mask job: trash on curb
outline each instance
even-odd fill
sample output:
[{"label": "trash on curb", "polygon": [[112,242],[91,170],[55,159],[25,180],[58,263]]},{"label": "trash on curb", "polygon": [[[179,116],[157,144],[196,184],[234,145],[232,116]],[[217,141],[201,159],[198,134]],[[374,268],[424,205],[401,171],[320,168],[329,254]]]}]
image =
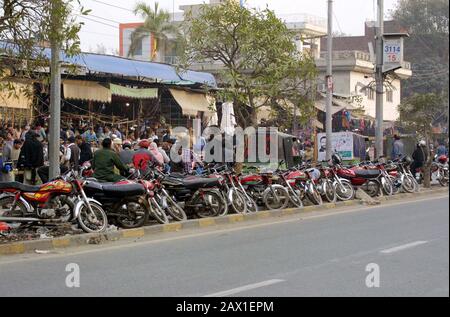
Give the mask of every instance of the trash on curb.
[{"label": "trash on curb", "polygon": [[35,250],[35,253],[40,254],[49,254],[52,252],[48,250]]}]

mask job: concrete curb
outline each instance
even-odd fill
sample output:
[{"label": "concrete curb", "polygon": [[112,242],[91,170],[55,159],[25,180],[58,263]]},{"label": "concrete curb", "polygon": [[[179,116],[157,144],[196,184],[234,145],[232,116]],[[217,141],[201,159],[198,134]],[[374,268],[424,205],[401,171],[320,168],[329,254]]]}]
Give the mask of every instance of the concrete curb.
[{"label": "concrete curb", "polygon": [[[330,203],[319,206],[307,206],[303,208],[293,208],[276,211],[262,211],[254,214],[238,215],[235,214],[222,217],[190,220],[162,225],[155,225],[136,229],[122,230],[103,233],[84,234],[41,240],[36,240],[4,244],[0,244],[0,255],[6,255],[23,254],[33,252],[37,250],[47,251],[57,250],[86,245],[103,244],[120,240],[131,239],[138,239],[147,236],[170,232],[175,232],[187,229],[203,228],[227,224],[231,224],[271,218],[278,218],[290,215],[301,214],[317,211],[330,210],[338,207],[363,205],[363,202],[359,200],[351,200],[353,201]],[[448,188],[438,188],[440,189],[422,190],[421,192],[410,194],[403,193],[388,197],[385,196],[377,198],[379,202],[402,200],[412,197],[417,197],[428,196],[429,194],[448,193]]]}]

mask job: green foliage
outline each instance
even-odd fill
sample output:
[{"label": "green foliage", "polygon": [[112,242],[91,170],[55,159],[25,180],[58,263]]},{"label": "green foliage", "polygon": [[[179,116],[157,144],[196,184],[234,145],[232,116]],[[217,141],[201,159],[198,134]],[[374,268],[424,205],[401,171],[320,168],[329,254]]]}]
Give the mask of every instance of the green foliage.
[{"label": "green foliage", "polygon": [[[158,2],[155,3],[154,8],[152,8],[144,2],[138,2],[134,9],[134,14],[140,16],[144,21],[143,25],[135,29],[131,35],[131,43],[128,56],[132,56],[135,55],[137,48],[144,38],[150,34],[153,34],[157,47],[163,44],[168,40],[168,36],[173,35],[176,37],[179,35],[179,30],[177,26],[171,23],[170,18],[170,14],[164,10],[160,10]],[[155,56],[151,56],[152,61]]]},{"label": "green foliage", "polygon": [[[256,125],[256,113],[261,107],[287,104],[291,103],[300,108],[303,114],[309,115],[309,111],[312,107],[307,96],[312,94],[310,90],[313,85],[307,84],[316,78],[316,69],[313,59],[309,56],[304,56],[297,52],[296,47],[293,41],[294,34],[289,31],[284,23],[276,17],[275,13],[267,9],[261,11],[244,8],[234,1],[229,1],[217,6],[202,6],[197,18],[188,13],[186,26],[185,52],[182,65],[186,68],[193,63],[217,63],[223,66],[219,76],[225,86],[219,93],[222,99],[234,101],[239,124],[244,126]],[[288,109],[284,108],[285,115]],[[290,103],[283,102],[287,99]],[[284,120],[289,116],[284,115]]]},{"label": "green foliage", "polygon": [[449,70],[449,0],[400,0],[392,15],[395,20],[399,21],[402,26],[406,27],[411,36],[405,40],[405,58],[412,63],[413,77],[403,82],[403,95],[410,96],[416,93],[423,93],[434,92],[438,94],[444,93],[448,100]]},{"label": "green foliage", "polygon": [[416,94],[404,100],[398,108],[400,115],[400,122],[412,131],[417,132],[423,136],[427,136],[431,135],[431,128],[439,121],[443,121],[448,123],[448,104],[443,95],[432,93],[428,93],[424,94]]},{"label": "green foliage", "polygon": [[78,35],[83,23],[77,23],[72,13],[74,9],[73,2],[79,3],[81,15],[87,15],[90,11],[83,8],[79,0],[4,0],[0,0],[0,76],[0,90],[13,90],[10,80],[19,78],[25,79],[38,79],[44,81],[48,81],[48,73],[36,71],[49,65],[48,59],[44,52],[44,47],[49,43],[56,43],[69,56],[77,55],[80,51],[80,41]]}]

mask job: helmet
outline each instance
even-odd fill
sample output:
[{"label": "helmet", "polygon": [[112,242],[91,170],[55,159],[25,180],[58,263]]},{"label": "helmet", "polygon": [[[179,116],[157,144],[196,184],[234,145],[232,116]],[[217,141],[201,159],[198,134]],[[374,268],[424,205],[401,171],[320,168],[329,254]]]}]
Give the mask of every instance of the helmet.
[{"label": "helmet", "polygon": [[402,160],[402,162],[408,165],[411,165],[413,161],[411,157],[409,156],[405,156]]},{"label": "helmet", "polygon": [[332,156],[332,163],[335,165],[341,164],[342,163],[342,159],[340,155],[336,153],[335,152]]},{"label": "helmet", "polygon": [[438,162],[442,164],[446,164],[448,160],[448,157],[446,155],[443,155],[439,156],[437,160],[438,160]]},{"label": "helmet", "polygon": [[425,140],[421,140],[419,143],[420,146],[426,146],[426,141]]},{"label": "helmet", "polygon": [[141,140],[138,144],[139,147],[144,148],[149,148],[150,144],[149,140],[145,139],[143,140]]}]

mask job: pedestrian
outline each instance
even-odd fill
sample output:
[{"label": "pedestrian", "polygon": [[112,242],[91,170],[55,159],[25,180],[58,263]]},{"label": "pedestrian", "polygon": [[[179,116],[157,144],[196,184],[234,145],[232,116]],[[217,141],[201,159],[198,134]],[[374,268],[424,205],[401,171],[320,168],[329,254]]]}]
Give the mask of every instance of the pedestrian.
[{"label": "pedestrian", "polygon": [[91,125],[86,132],[82,135],[85,140],[89,143],[94,142],[98,142],[98,139],[96,134],[94,133],[93,128]]},{"label": "pedestrian", "polygon": [[404,156],[404,146],[403,142],[400,137],[398,134],[394,135],[394,141],[392,146],[391,159],[393,160],[401,158]]},{"label": "pedestrian", "polygon": [[439,145],[436,150],[436,154],[438,157],[443,156],[443,155],[448,156],[448,150],[445,145],[443,141],[439,142]]},{"label": "pedestrian", "polygon": [[122,149],[119,154],[120,159],[124,165],[131,166],[133,165],[132,161],[134,153],[134,152],[132,149],[132,143],[129,141],[127,140],[123,142]]},{"label": "pedestrian", "polygon": [[136,169],[140,170],[143,174],[147,173],[149,167],[149,163],[153,162],[157,164],[157,161],[153,154],[149,150],[150,144],[149,140],[145,139],[141,140],[138,144],[139,148],[134,154],[132,159],[133,165]]},{"label": "pedestrian", "polygon": [[[12,134],[8,131],[7,136],[7,137],[3,144],[2,153],[2,167],[0,180],[6,182],[10,182],[14,179],[12,171],[14,167],[13,159],[13,153],[15,146],[15,140],[12,139]],[[17,158],[14,159],[17,160]]]},{"label": "pedestrian", "polygon": [[416,148],[412,155],[413,161],[411,165],[411,173],[416,176],[416,171],[421,168],[422,168],[427,159],[427,157],[426,142],[423,140],[418,143]]},{"label": "pedestrian", "polygon": [[44,158],[43,147],[42,143],[37,140],[39,135],[34,131],[30,130],[26,135],[26,139],[21,149],[17,166],[24,169],[24,184],[35,185],[36,183],[36,169],[44,165]]},{"label": "pedestrian", "polygon": [[80,159],[79,163],[81,167],[85,162],[86,162],[90,161],[93,157],[92,149],[90,143],[86,142],[86,138],[85,140],[82,136],[82,142],[80,146]]}]

